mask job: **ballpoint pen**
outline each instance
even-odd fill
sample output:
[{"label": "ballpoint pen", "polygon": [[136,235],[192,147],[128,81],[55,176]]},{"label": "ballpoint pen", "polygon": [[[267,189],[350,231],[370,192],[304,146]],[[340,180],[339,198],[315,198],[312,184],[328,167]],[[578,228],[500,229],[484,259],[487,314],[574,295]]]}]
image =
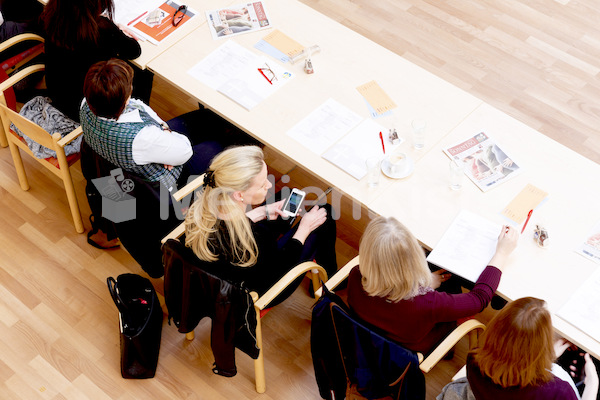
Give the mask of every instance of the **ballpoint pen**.
[{"label": "ballpoint pen", "polygon": [[385,147],[383,138],[382,133],[381,131],[379,134],[379,135],[381,142],[384,155],[385,153]]},{"label": "ballpoint pen", "polygon": [[129,26],[134,22],[138,20],[144,16],[148,11],[145,11],[145,12],[141,14],[141,15],[136,18],[135,18],[126,25]]},{"label": "ballpoint pen", "polygon": [[521,234],[523,233],[529,221],[533,211],[533,210],[534,209],[530,210],[524,224],[522,229]]}]

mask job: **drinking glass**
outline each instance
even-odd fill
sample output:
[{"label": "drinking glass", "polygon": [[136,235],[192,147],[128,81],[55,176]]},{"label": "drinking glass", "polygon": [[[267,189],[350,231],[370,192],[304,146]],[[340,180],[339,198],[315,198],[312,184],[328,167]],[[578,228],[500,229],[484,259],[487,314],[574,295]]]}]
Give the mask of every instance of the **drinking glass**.
[{"label": "drinking glass", "polygon": [[411,122],[412,131],[412,135],[413,145],[414,149],[419,150],[423,149],[425,145],[425,132],[427,124],[425,120],[421,119],[416,119]]},{"label": "drinking glass", "polygon": [[366,159],[367,177],[367,183],[370,188],[378,187],[380,177],[381,159],[380,157],[373,156]]}]

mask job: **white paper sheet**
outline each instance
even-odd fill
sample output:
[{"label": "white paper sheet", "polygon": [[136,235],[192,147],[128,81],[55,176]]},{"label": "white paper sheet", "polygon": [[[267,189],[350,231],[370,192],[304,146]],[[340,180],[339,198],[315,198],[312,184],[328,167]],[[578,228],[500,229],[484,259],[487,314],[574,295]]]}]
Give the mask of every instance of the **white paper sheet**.
[{"label": "white paper sheet", "polygon": [[155,9],[161,5],[166,0],[115,0],[114,19],[115,23],[127,26],[130,22],[138,20],[142,15],[144,13]]},{"label": "white paper sheet", "polygon": [[586,237],[578,247],[576,251],[585,257],[590,259],[600,264],[600,222],[598,222],[587,235]]},{"label": "white paper sheet", "polygon": [[[259,103],[293,78],[293,74],[286,70],[275,62],[255,54],[231,40],[229,40],[215,50],[188,71],[191,76],[199,80],[204,84],[222,93],[249,110]],[[272,85],[257,69],[268,65],[278,78],[272,81]]]},{"label": "white paper sheet", "polygon": [[[365,119],[360,124],[323,154],[322,157],[334,164],[357,179],[361,179],[367,174],[366,165],[366,159],[372,156],[384,156],[381,141],[379,134],[386,131],[382,126],[370,119]],[[386,151],[391,151],[391,146],[386,147]]]},{"label": "white paper sheet", "polygon": [[573,294],[569,300],[559,309],[557,315],[581,330],[594,339],[600,341],[600,313],[598,307],[600,303],[600,269],[598,269]]},{"label": "white paper sheet", "polygon": [[334,143],[360,123],[363,118],[338,102],[330,98],[293,127],[289,130],[286,134],[299,142],[304,146],[317,154],[321,154]]},{"label": "white paper sheet", "polygon": [[475,282],[494,254],[502,225],[490,221],[478,215],[466,210],[462,210],[457,216],[427,258],[428,261],[436,265],[471,281]]}]

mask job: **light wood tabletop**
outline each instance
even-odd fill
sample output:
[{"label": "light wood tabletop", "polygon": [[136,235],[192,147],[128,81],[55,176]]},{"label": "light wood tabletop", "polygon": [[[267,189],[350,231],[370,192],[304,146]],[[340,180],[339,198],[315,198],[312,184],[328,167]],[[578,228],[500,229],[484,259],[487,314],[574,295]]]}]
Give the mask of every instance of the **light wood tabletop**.
[{"label": "light wood tabletop", "polygon": [[[365,179],[358,181],[317,154],[286,135],[287,131],[328,99],[332,98],[363,117],[369,117],[364,99],[355,88],[374,79],[397,104],[393,117],[375,120],[385,127],[398,126],[401,136],[408,139],[410,122],[417,115],[425,115],[430,125],[426,148],[420,152],[408,152],[417,160],[482,102],[478,99],[436,77],[402,58],[297,1],[268,2],[267,10],[276,28],[305,46],[320,45],[321,51],[312,57],[315,73],[311,75],[303,73],[303,64],[285,65],[295,76],[292,80],[250,111],[192,77],[187,71],[227,40],[213,40],[207,28],[199,28],[148,64],[150,69],[225,118],[304,168],[313,171],[329,184],[336,187],[366,206],[394,181],[383,177],[377,189],[369,190]],[[229,38],[260,55],[253,46],[270,31],[260,31]]]}]

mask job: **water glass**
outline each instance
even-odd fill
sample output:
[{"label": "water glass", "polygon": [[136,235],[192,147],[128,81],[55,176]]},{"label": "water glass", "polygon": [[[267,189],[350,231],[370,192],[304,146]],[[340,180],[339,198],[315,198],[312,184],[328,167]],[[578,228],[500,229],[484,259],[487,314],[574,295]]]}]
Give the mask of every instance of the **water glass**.
[{"label": "water glass", "polygon": [[465,168],[464,162],[457,160],[451,160],[449,165],[450,175],[450,188],[453,190],[459,190],[462,188],[462,184],[464,173],[464,166]]},{"label": "water glass", "polygon": [[367,179],[367,183],[370,188],[378,187],[380,177],[381,161],[381,157],[373,156],[366,159]]},{"label": "water glass", "polygon": [[420,119],[416,119],[411,122],[412,131],[412,135],[413,145],[414,149],[419,150],[423,149],[425,145],[425,132],[427,124],[425,120]]}]

